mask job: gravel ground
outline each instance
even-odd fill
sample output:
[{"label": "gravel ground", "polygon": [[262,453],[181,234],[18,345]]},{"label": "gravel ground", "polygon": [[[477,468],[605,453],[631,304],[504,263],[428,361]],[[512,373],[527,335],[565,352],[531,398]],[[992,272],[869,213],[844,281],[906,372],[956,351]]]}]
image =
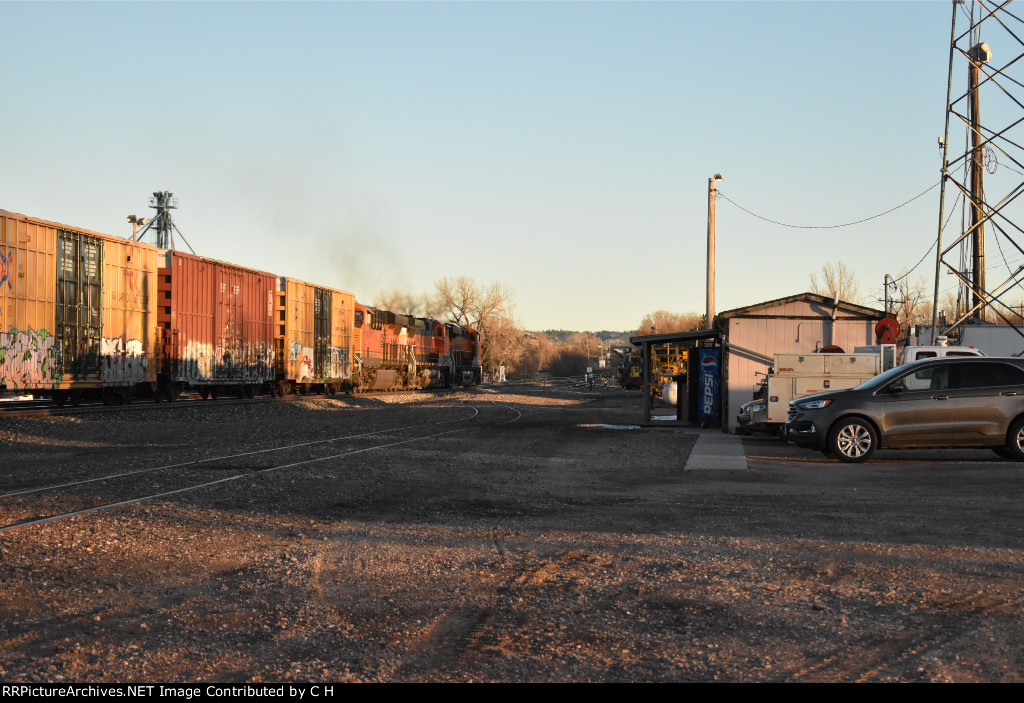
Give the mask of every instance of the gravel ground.
[{"label": "gravel ground", "polygon": [[1024,483],[1018,466],[980,452],[937,455],[881,453],[878,460],[854,469],[772,440],[746,439],[747,471],[682,471],[697,436],[693,430],[612,428],[637,421],[640,397],[617,389],[580,392],[535,384],[440,394],[411,394],[223,405],[196,402],[87,415],[0,420],[0,493],[180,464],[168,468],[0,499],[0,526],[164,492],[162,497],[0,533],[0,678],[6,682],[505,681],[1019,681],[1024,678]]}]

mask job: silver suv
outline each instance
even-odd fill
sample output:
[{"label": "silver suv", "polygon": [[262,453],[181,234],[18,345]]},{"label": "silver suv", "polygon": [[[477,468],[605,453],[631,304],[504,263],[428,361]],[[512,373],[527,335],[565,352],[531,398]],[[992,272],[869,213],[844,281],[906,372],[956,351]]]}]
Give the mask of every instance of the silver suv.
[{"label": "silver suv", "polygon": [[896,367],[852,389],[820,393],[790,401],[786,426],[788,439],[800,445],[815,448],[844,462],[864,462],[878,449],[970,447],[990,447],[1001,457],[1024,461],[1024,360],[1014,358],[970,357],[946,358],[919,361]]}]

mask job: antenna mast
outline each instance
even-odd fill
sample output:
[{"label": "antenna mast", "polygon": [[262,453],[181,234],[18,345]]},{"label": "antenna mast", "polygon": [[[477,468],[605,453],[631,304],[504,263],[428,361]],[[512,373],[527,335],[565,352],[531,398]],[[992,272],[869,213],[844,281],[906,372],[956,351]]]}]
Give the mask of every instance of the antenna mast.
[{"label": "antenna mast", "polygon": [[[1011,206],[1024,191],[1024,67],[1024,21],[1008,9],[1013,0],[953,0],[945,134],[942,144],[942,180],[932,317],[932,344],[939,334],[940,283],[943,272],[954,275],[962,287],[970,290],[969,308],[949,314],[941,334],[958,331],[969,318],[983,321],[996,316],[1009,323],[1012,301],[1004,297],[1024,281],[1024,250],[1017,240],[1024,241],[1024,230],[1014,220]],[[949,244],[943,244],[943,230],[952,213],[945,212],[946,187],[953,186],[970,209],[970,221]],[[1003,281],[991,288],[986,279],[986,228],[991,232],[1006,270],[996,276]],[[963,152],[957,153],[950,146],[951,125],[964,128]],[[969,246],[970,270],[961,270],[960,253]],[[989,122],[982,123],[980,105],[984,94]],[[957,15],[968,24],[966,30],[957,34]],[[966,84],[966,90],[954,96],[953,83]],[[984,173],[992,175],[986,188]],[[986,42],[980,39],[984,28]]]}]

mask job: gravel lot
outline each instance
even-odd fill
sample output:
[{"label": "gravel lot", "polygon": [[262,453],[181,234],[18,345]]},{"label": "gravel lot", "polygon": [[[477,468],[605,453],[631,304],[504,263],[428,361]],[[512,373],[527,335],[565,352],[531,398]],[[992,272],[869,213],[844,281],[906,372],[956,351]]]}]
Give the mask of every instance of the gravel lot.
[{"label": "gravel lot", "polygon": [[0,526],[164,492],[159,498],[0,532],[0,679],[6,682],[507,681],[1021,681],[1024,677],[1024,478],[1020,467],[982,451],[879,453],[873,462],[853,468],[772,439],[743,439],[749,467],[746,471],[682,470],[697,437],[695,429],[618,429],[639,419],[640,396],[616,389],[587,392],[525,384],[441,394],[412,394],[223,405],[195,402],[36,419],[0,419],[0,494],[171,465],[182,465],[0,499]]}]

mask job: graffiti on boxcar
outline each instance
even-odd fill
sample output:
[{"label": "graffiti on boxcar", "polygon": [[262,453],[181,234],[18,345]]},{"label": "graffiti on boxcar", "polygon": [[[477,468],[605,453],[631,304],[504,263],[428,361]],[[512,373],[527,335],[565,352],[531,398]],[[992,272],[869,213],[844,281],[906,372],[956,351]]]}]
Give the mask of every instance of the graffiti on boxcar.
[{"label": "graffiti on boxcar", "polygon": [[12,285],[9,276],[9,268],[11,260],[13,257],[13,251],[9,249],[6,257],[1,250],[0,251],[0,288],[6,282],[8,290],[12,290]]},{"label": "graffiti on boxcar", "polygon": [[102,380],[109,382],[141,383],[146,381],[148,365],[148,360],[144,352],[142,342],[138,340],[126,340],[122,337],[116,338],[104,338],[101,342],[101,351],[104,361],[102,365]]},{"label": "graffiti on boxcar", "polygon": [[178,366],[178,378],[189,382],[234,382],[259,383],[273,379],[274,353],[269,345],[261,344],[255,345],[243,344],[235,346],[218,346],[215,351],[212,345],[198,342],[188,342]]},{"label": "graffiti on boxcar", "polygon": [[210,344],[190,340],[186,345],[178,370],[178,376],[183,379],[192,381],[211,380],[211,371],[212,349]]},{"label": "graffiti on boxcar", "polygon": [[349,376],[349,369],[348,348],[330,347],[330,353],[331,355],[330,368],[327,375],[331,378],[340,378],[347,379]]},{"label": "graffiti on boxcar", "polygon": [[289,353],[291,362],[296,362],[295,367],[295,380],[300,381],[312,379],[314,374],[312,356],[314,350],[310,347],[304,347],[300,342],[292,341],[289,346]]},{"label": "graffiti on boxcar", "polygon": [[262,344],[254,345],[243,344],[235,346],[218,347],[217,362],[210,370],[209,378],[216,381],[223,381],[253,383],[259,383],[273,379],[274,352],[268,345]]},{"label": "graffiti on boxcar", "polygon": [[44,330],[29,330],[20,332],[14,329],[6,333],[0,333],[0,378],[9,390],[22,389],[32,387],[53,387],[61,377],[58,352],[55,337]]}]

